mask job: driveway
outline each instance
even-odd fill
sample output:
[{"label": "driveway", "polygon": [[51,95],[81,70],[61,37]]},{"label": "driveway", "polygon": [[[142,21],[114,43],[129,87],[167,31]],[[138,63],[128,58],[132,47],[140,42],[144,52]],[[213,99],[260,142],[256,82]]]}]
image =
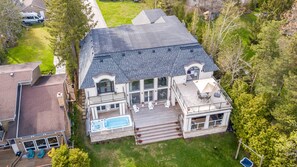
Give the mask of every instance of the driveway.
[{"label": "driveway", "polygon": [[92,20],[95,22],[97,22],[97,25],[93,28],[107,28],[106,22],[105,21],[99,8],[97,2],[96,4],[96,0],[86,0],[86,3],[89,3],[91,5],[93,13],[94,13],[94,16]]}]

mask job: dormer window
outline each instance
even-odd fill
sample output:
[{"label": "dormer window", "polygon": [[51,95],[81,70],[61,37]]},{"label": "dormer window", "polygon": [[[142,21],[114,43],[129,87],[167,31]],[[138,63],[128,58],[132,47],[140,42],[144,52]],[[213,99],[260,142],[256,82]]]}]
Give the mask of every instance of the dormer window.
[{"label": "dormer window", "polygon": [[193,66],[195,67],[190,67],[192,68],[188,69],[187,74],[187,81],[196,80],[199,78],[199,73],[200,69],[196,66]]},{"label": "dormer window", "polygon": [[114,92],[114,82],[107,79],[105,79],[101,80],[99,83],[95,84],[97,85],[97,90],[98,94],[100,94]]}]

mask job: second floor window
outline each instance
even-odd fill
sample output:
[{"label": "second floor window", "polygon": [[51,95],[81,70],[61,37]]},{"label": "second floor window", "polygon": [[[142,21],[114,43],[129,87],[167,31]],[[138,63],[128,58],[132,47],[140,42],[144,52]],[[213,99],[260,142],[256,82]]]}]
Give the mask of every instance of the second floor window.
[{"label": "second floor window", "polygon": [[114,92],[114,82],[106,79],[103,79],[105,80],[101,80],[98,84],[97,82],[97,90],[98,94],[108,93],[110,92]]}]

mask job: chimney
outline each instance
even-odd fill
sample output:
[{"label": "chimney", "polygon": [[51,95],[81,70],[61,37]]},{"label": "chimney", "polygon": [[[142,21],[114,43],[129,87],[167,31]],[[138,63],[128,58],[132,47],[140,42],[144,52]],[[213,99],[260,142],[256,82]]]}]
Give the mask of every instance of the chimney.
[{"label": "chimney", "polygon": [[58,102],[60,107],[64,107],[64,102],[63,93],[59,92],[58,91],[57,96]]}]

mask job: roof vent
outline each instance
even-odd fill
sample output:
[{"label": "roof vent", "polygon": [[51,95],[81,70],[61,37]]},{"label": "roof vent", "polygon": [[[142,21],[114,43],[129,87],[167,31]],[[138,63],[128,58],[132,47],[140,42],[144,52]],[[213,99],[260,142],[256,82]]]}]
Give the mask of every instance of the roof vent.
[{"label": "roof vent", "polygon": [[122,53],[122,57],[126,56],[125,55],[125,53]]},{"label": "roof vent", "polygon": [[169,53],[171,50],[171,48],[168,48]]},{"label": "roof vent", "polygon": [[141,54],[141,51],[138,51],[138,54]]},{"label": "roof vent", "polygon": [[155,50],[152,50],[152,53],[155,53]]},{"label": "roof vent", "polygon": [[10,76],[13,77],[14,75],[13,71],[11,74],[10,72]]},{"label": "roof vent", "polygon": [[193,52],[193,49],[191,49],[190,52]]},{"label": "roof vent", "polygon": [[57,94],[58,103],[60,107],[64,107],[64,104],[63,93],[59,92]]}]

